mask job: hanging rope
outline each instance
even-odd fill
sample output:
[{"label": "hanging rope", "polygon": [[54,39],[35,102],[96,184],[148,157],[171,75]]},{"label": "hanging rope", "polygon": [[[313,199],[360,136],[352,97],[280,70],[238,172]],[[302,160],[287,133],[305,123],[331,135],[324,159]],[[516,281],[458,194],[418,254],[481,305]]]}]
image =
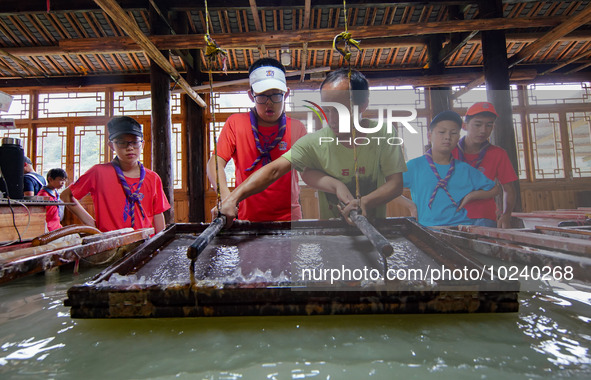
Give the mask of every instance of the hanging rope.
[{"label": "hanging rope", "polygon": [[[221,49],[217,43],[210,37],[210,20],[207,0],[205,0],[206,32],[205,39],[207,46],[205,52],[205,56],[208,58],[209,68],[208,72],[210,88],[210,106],[213,101],[214,92],[213,87],[213,80],[212,69],[214,60],[220,55],[222,56],[223,68],[225,73],[227,69],[226,63],[227,59],[227,51]],[[221,200],[221,195],[218,162],[217,139],[215,132],[216,119],[215,118],[215,107],[211,107],[212,124],[214,129],[213,137],[214,147],[215,168],[216,182],[216,204],[218,212],[218,216],[220,216]]]},{"label": "hanging rope", "polygon": [[[352,38],[351,32],[348,32],[348,25],[346,4],[346,0],[344,0],[343,3],[344,15],[345,31],[340,33],[334,37],[333,42],[333,48],[343,56],[344,60],[348,61],[350,66],[351,51],[351,47],[355,47],[357,50],[361,50],[360,47],[360,42]],[[344,48],[339,47],[339,42],[344,42]]]},{"label": "hanging rope", "polygon": [[[354,161],[355,187],[355,195],[359,205],[361,196],[360,193],[358,164],[358,156],[355,142],[356,134],[356,130],[354,126],[353,97],[353,92],[351,82],[352,71],[351,60],[351,49],[353,47],[360,51],[359,41],[353,39],[351,34],[348,30],[347,10],[346,5],[346,0],[343,0],[345,30],[333,38],[333,48],[343,56],[344,61],[346,61],[348,65],[349,93],[350,124],[352,128],[353,151]],[[342,48],[337,45],[341,42],[345,42]]]}]

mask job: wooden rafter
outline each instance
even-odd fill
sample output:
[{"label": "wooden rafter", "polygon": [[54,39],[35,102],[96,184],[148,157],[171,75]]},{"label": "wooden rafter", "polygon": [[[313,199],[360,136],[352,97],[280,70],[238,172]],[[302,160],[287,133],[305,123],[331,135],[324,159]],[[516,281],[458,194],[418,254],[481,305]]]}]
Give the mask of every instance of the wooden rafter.
[{"label": "wooden rafter", "polygon": [[[591,6],[587,6],[583,11],[563,22],[534,42],[525,47],[516,54],[509,58],[508,63],[510,69],[533,54],[537,53],[540,49],[588,22],[591,21]],[[454,93],[451,97],[456,98],[464,94],[470,90],[485,83],[485,79],[484,74],[478,78],[471,82],[465,87]]]},{"label": "wooden rafter", "polygon": [[0,56],[3,56],[11,59],[24,69],[28,69],[35,73],[39,75],[46,75],[44,72],[29,64],[22,59],[11,54],[2,49],[0,49]]},{"label": "wooden rafter", "polygon": [[11,20],[13,24],[28,41],[33,44],[40,44],[40,42],[37,38],[22,21],[18,15],[14,15],[16,16],[8,16],[8,20],[9,18]]},{"label": "wooden rafter", "polygon": [[47,41],[51,43],[58,43],[55,39],[43,24],[41,23],[36,15],[25,15],[25,16],[29,21],[39,32],[44,38]]},{"label": "wooden rafter", "polygon": [[455,43],[451,43],[447,45],[440,51],[439,58],[439,62],[444,62],[456,52],[463,48],[468,42],[474,38],[479,31],[475,30],[465,36],[465,38]]},{"label": "wooden rafter", "polygon": [[[292,44],[300,46],[305,42],[309,43],[309,49],[319,46],[326,49],[327,43],[332,43],[332,37],[342,31],[341,29],[320,29],[303,31],[296,33],[290,31],[263,33],[253,32],[248,35],[242,33],[218,35],[215,40],[226,49],[239,48],[259,48],[261,40],[271,41],[265,45],[281,46],[287,44]],[[355,28],[355,37],[363,40],[365,45],[382,43],[384,38],[388,41],[397,41],[389,36],[414,36],[407,38],[419,40],[416,36],[434,33],[434,29],[439,33],[459,31],[471,31],[471,27],[477,25],[471,20],[452,22],[446,21],[423,24],[424,28],[420,28],[418,24],[393,25],[377,28],[361,26]],[[116,52],[140,49],[139,45],[132,39],[128,37],[112,37],[108,38],[67,39],[60,40],[60,48],[69,53],[86,53],[90,52],[103,53]],[[173,49],[185,49],[204,48],[203,34],[195,35],[179,35],[153,36],[149,38],[160,50]],[[478,24],[484,28],[502,29],[506,27],[519,27],[517,23],[511,22],[502,26],[487,21],[498,19],[480,20],[484,24]],[[552,21],[546,20],[534,23],[547,25],[551,24],[555,26],[557,18]],[[524,22],[520,22],[522,28]]]},{"label": "wooden rafter", "polygon": [[584,24],[591,21],[591,7],[589,4],[585,9],[554,28],[536,41],[528,45],[523,49],[509,59],[509,67],[512,67],[519,63],[542,48],[550,43],[552,43],[557,39],[569,33]]},{"label": "wooden rafter", "polygon": [[571,74],[582,70],[587,68],[591,66],[591,62],[584,64],[565,73],[566,75]]},{"label": "wooden rafter", "polygon": [[249,0],[251,11],[253,18],[255,26],[256,31],[259,32],[263,31],[257,5],[255,0]]},{"label": "wooden rafter", "polygon": [[143,33],[139,28],[136,23],[129,19],[123,10],[115,0],[94,0],[105,12],[123,28],[125,32],[135,40],[152,60],[166,72],[170,75],[173,80],[187,93],[189,97],[202,107],[208,106],[191,87],[175,68],[162,54],[158,49]]},{"label": "wooden rafter", "polygon": [[556,65],[549,69],[539,74],[540,75],[545,75],[549,73],[553,72],[561,68],[576,62],[577,61],[581,59],[586,58],[591,56],[591,51],[587,50],[580,54],[560,64]]},{"label": "wooden rafter", "polygon": [[[255,30],[260,33],[264,31],[259,14],[259,11],[256,2],[256,0],[249,0],[252,15],[255,26]],[[261,56],[265,56],[266,52],[266,49],[265,44],[257,44],[257,48],[259,51]],[[247,22],[244,23],[247,24]]]},{"label": "wooden rafter", "polygon": [[[230,87],[249,83],[249,78],[245,78],[236,80],[213,83],[210,87],[210,84],[206,84],[198,86],[194,86],[192,90],[199,91],[205,91],[211,88]],[[325,72],[330,71],[330,67],[322,67],[318,68],[310,69],[304,72],[304,74],[308,74]],[[134,101],[149,98],[150,95],[139,95],[135,96],[131,96],[130,99]],[[286,78],[294,77],[302,73],[297,71],[286,72]],[[180,93],[180,90],[173,90],[172,93]]]},{"label": "wooden rafter", "polygon": [[302,29],[309,29],[310,27],[310,22],[311,4],[311,0],[305,0],[304,8],[304,12],[303,23]]}]

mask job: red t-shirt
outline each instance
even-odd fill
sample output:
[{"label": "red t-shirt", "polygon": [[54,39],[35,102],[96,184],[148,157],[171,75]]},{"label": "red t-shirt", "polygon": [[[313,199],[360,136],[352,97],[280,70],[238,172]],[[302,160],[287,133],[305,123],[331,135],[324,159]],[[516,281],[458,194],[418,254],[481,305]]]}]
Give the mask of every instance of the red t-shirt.
[{"label": "red t-shirt", "polygon": [[[97,164],[92,167],[74,183],[69,187],[75,199],[80,199],[90,193],[93,200],[96,224],[98,229],[103,232],[132,227],[129,216],[124,222],[124,209],[126,202],[125,194],[112,164]],[[143,217],[138,205],[134,205],[135,229],[153,227],[153,216],[161,213],[171,208],[164,194],[161,179],[156,173],[146,168],[144,181],[140,190],[143,195],[141,202],[146,217]],[[136,190],[139,183],[139,178],[133,178],[125,177],[127,182],[130,186],[132,193]]]},{"label": "red t-shirt", "polygon": [[[48,231],[52,231],[63,227],[60,222],[60,217],[59,213],[58,206],[46,206],[46,220]],[[60,201],[58,194],[56,190],[52,193],[46,190],[44,186],[37,194],[37,196],[46,196],[50,197],[52,201]]]},{"label": "red t-shirt", "polygon": [[[239,208],[238,219],[256,222],[261,221],[285,221],[301,219],[301,207],[299,203],[299,193],[298,176],[296,170],[291,170],[260,193],[251,196],[240,203]],[[227,161],[234,159],[237,186],[263,165],[260,161],[252,171],[246,171],[253,163],[259,155],[252,130],[249,113],[232,114],[227,120],[223,128],[218,141],[218,156]],[[271,159],[274,160],[278,158],[290,149],[293,143],[306,134],[305,128],[300,121],[286,117],[286,131],[282,140],[271,152]],[[258,127],[260,133],[264,136],[273,136],[278,130],[278,125],[269,127]]]},{"label": "red t-shirt", "polygon": [[[501,185],[518,180],[518,178],[506,152],[504,149],[494,145],[491,145],[486,152],[481,164],[478,168],[488,178],[492,180],[498,179]],[[493,197],[488,199],[472,201],[465,206],[469,218],[474,219],[486,218],[497,221],[496,208],[496,203]],[[478,154],[464,154],[467,163],[474,167],[478,158]],[[459,159],[457,146],[452,153],[455,159]]]}]

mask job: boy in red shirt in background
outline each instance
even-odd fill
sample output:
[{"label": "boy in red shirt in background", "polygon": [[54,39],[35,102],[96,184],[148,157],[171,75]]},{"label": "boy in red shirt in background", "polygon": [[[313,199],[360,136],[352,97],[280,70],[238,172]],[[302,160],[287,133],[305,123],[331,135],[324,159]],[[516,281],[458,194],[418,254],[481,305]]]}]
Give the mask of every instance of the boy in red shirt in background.
[{"label": "boy in red shirt in background", "polygon": [[[160,177],[154,172],[145,168],[139,160],[140,154],[144,145],[141,126],[135,119],[125,116],[112,118],[107,125],[109,136],[108,146],[117,154],[111,163],[94,165],[75,182],[62,192],[61,199],[65,202],[74,202],[76,206],[68,206],[71,211],[85,224],[96,227],[103,232],[131,227],[135,229],[154,227],[156,234],[165,228],[165,221],[163,212],[169,209],[170,205],[164,194]],[[92,196],[96,221],[77,201],[88,194]]]},{"label": "boy in red shirt in background", "polygon": [[[210,182],[216,189],[216,161],[218,166],[221,198],[225,200],[230,194],[226,181],[224,169],[228,161],[234,159],[237,186],[262,167],[286,153],[299,138],[306,134],[305,126],[300,122],[285,115],[285,101],[290,93],[286,85],[285,69],[279,61],[271,58],[263,58],[254,62],[249,69],[250,90],[248,92],[250,99],[255,103],[250,112],[231,115],[226,122],[221,132],[217,145],[217,159],[213,154],[207,165],[207,174]],[[291,170],[265,189],[265,190],[240,202],[238,219],[255,222],[268,221],[285,221],[301,219],[301,207],[299,203],[299,193],[298,176],[296,170]]]},{"label": "boy in red shirt in background", "polygon": [[486,102],[477,102],[467,110],[462,128],[467,132],[466,136],[461,138],[457,146],[452,153],[455,158],[466,162],[483,173],[491,180],[498,180],[503,190],[503,208],[497,212],[497,206],[493,198],[470,202],[465,207],[468,212],[468,217],[475,220],[475,225],[503,228],[511,228],[511,216],[516,200],[516,192],[513,184],[518,178],[505,150],[489,143],[488,139],[491,135],[495,120],[498,116],[493,104]]},{"label": "boy in red shirt in background", "polygon": [[[37,195],[49,197],[53,201],[59,201],[60,198],[57,190],[61,189],[65,184],[68,177],[66,171],[60,168],[55,168],[48,171],[47,176],[47,185],[40,190]],[[63,227],[60,222],[63,214],[63,206],[56,206],[46,206],[46,222],[48,231],[52,231]]]}]

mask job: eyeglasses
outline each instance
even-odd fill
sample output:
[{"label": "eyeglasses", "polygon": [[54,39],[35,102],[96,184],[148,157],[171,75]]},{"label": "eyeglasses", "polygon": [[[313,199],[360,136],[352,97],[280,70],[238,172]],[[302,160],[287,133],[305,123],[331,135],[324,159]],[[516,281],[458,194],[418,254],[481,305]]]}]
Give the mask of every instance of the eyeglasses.
[{"label": "eyeglasses", "polygon": [[136,149],[140,147],[144,140],[129,141],[121,140],[113,140],[112,142],[119,148],[126,148],[129,146]]},{"label": "eyeglasses", "polygon": [[255,102],[258,104],[266,104],[269,99],[274,103],[279,103],[283,101],[284,95],[283,93],[273,93],[275,94],[267,95],[262,94],[258,95],[254,95]]}]

